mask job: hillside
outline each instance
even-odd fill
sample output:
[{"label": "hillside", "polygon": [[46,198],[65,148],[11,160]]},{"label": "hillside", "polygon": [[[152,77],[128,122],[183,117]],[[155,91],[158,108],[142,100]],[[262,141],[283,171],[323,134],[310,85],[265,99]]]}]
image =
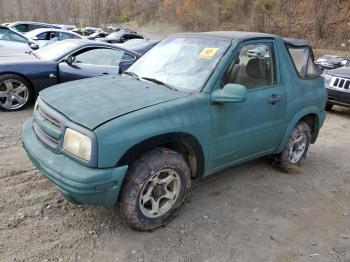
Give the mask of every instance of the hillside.
[{"label": "hillside", "polygon": [[350,51],[350,0],[219,0],[215,1],[209,0],[84,0],[0,0],[0,22],[19,20],[34,20],[55,23],[76,24],[80,26],[105,26],[111,24],[118,24],[133,21],[137,23],[139,27],[146,27],[150,25],[160,26],[165,32],[180,31],[234,30],[246,30],[276,33],[288,37],[309,39],[316,48],[337,49]]}]

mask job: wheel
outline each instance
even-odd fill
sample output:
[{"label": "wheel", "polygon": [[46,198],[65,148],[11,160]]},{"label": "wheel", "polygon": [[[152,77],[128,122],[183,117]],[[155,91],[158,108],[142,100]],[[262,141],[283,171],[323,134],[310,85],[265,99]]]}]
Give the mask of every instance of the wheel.
[{"label": "wheel", "polygon": [[119,201],[119,214],[126,222],[130,227],[140,230],[151,230],[166,224],[176,215],[183,202],[191,184],[190,168],[182,155],[172,150],[165,148],[156,148],[143,155],[133,162],[130,167],[123,184]]},{"label": "wheel", "polygon": [[27,106],[31,102],[33,95],[33,93],[29,83],[23,78],[17,75],[10,74],[0,75],[0,110],[7,111],[16,111],[21,110]]},{"label": "wheel", "polygon": [[327,112],[328,111],[332,111],[330,110],[332,109],[334,105],[332,104],[327,103],[325,108]]},{"label": "wheel", "polygon": [[309,149],[310,144],[311,140],[311,128],[309,124],[301,120],[295,127],[291,134],[285,147],[281,153],[277,157],[277,164],[279,168],[283,171],[287,172],[291,170],[295,167],[300,165],[304,159]]}]

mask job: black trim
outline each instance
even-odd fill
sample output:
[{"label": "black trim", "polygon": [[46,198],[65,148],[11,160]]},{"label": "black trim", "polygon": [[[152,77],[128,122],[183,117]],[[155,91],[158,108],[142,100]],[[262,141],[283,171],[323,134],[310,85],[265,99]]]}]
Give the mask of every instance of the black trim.
[{"label": "black trim", "polygon": [[[73,122],[63,115],[44,102],[39,96],[38,99],[38,104],[39,108],[43,108],[43,111],[51,117],[55,119],[59,122],[62,135],[61,138],[57,141],[57,145],[51,142],[48,142],[48,139],[43,138],[43,133],[39,133],[35,132],[41,142],[49,147],[54,151],[62,153],[76,161],[86,166],[93,168],[97,168],[98,160],[97,151],[98,153],[98,143],[96,134],[90,130],[80,125]],[[63,149],[64,135],[67,127],[68,128],[72,129],[90,138],[91,142],[91,156],[90,160],[84,160],[68,152]],[[34,126],[35,130],[37,131],[40,129]]]},{"label": "black trim", "polygon": [[144,153],[156,147],[177,142],[181,141],[192,148],[196,156],[197,162],[197,174],[194,175],[197,177],[201,176],[204,172],[204,167],[205,161],[204,154],[202,148],[197,139],[193,136],[186,133],[178,132],[169,133],[156,136],[145,140],[131,147],[118,161],[116,165],[118,167],[128,165],[132,162],[138,157]]}]

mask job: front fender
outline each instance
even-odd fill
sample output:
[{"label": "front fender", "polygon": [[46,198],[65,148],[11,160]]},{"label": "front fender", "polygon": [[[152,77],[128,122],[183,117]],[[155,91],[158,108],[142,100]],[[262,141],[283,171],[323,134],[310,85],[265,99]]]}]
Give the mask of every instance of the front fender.
[{"label": "front fender", "polygon": [[312,140],[311,143],[315,143],[317,139],[319,131],[319,130],[323,124],[326,114],[324,111],[320,112],[318,107],[308,107],[303,109],[296,114],[294,116],[287,129],[281,141],[277,150],[276,149],[276,154],[281,153],[287,143],[288,139],[292,132],[294,128],[300,120],[306,116],[311,115],[313,115],[315,118],[312,136]]},{"label": "front fender", "polygon": [[[118,163],[125,161],[124,155],[130,155],[126,152],[134,151],[135,147],[139,148],[137,145],[141,145],[140,148],[145,148],[149,149],[150,146],[155,146],[162,142],[171,140],[162,138],[174,138],[175,133],[177,138],[180,134],[195,138],[202,149],[204,155],[203,159],[207,159],[210,137],[211,125],[210,102],[210,96],[203,93],[191,95],[187,97],[170,101],[149,107],[121,116],[106,123],[99,127],[94,131],[98,138],[98,167],[103,168],[113,167]],[[135,151],[142,152],[139,149]],[[133,153],[132,158],[136,156]]]}]

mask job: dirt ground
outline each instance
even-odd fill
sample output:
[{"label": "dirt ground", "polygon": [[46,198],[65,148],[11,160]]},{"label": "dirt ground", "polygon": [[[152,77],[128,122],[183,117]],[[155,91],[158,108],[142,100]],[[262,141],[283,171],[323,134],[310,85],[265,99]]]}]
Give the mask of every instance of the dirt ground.
[{"label": "dirt ground", "polygon": [[16,113],[0,113],[0,261],[180,261],[251,261],[274,261],[278,262],[299,261],[350,261],[350,109],[335,107],[334,111],[328,114],[325,125],[316,144],[312,146],[310,155],[302,168],[293,174],[284,174],[272,168],[266,160],[262,159],[232,168],[196,183],[178,217],[168,225],[153,232],[137,232],[130,229],[121,221],[116,218],[115,210],[101,207],[75,206],[65,201],[57,192],[53,184],[38,172],[32,165],[21,146],[20,131],[23,121],[32,115],[32,108]]}]

